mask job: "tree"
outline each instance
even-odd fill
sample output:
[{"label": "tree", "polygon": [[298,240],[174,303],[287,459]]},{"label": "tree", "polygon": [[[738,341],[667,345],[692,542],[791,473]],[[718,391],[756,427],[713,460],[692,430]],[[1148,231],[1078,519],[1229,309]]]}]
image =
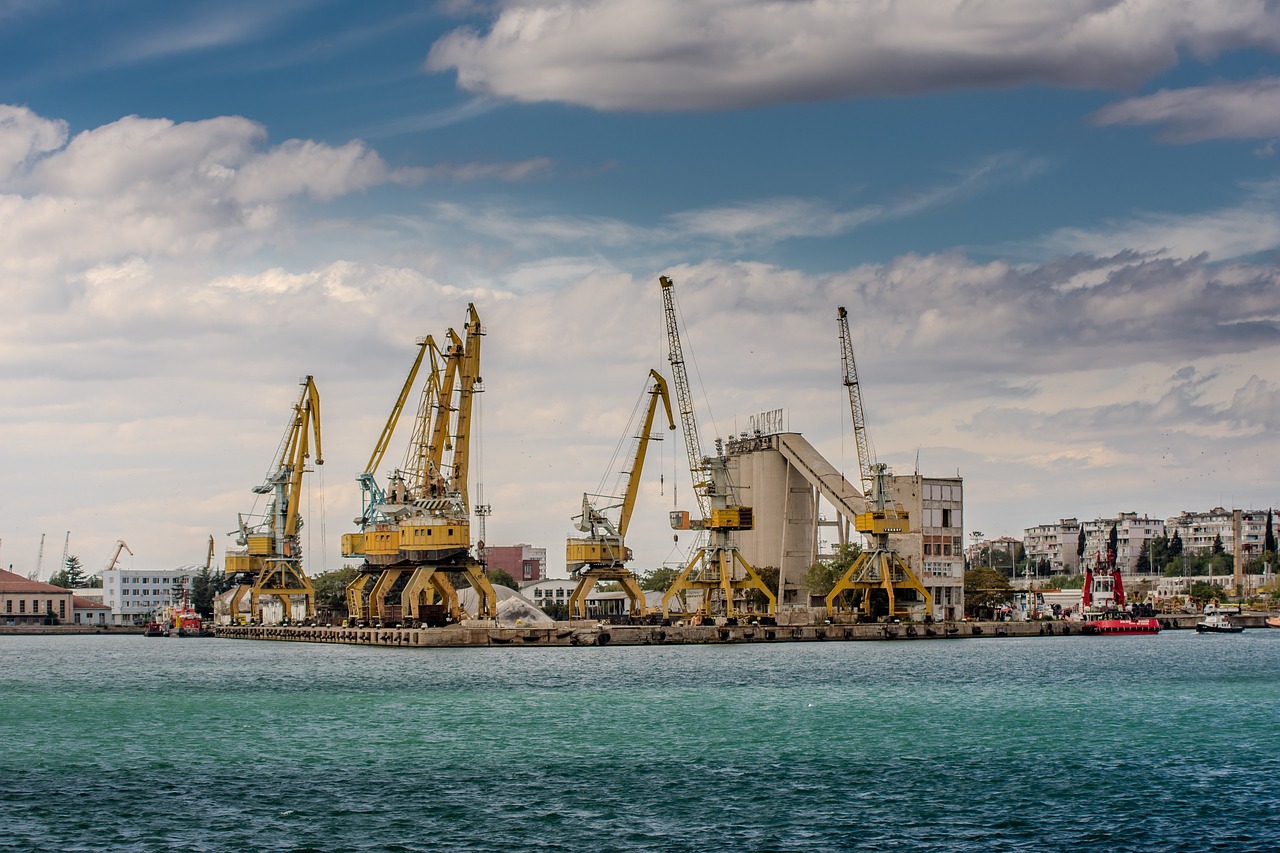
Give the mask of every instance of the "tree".
[{"label": "tree", "polygon": [[215,581],[212,570],[206,565],[192,578],[191,606],[205,618],[211,618],[214,613]]},{"label": "tree", "polygon": [[1184,550],[1183,541],[1180,535],[1180,531],[1176,530],[1169,544],[1169,552],[1171,556],[1176,557],[1181,556]]},{"label": "tree", "polygon": [[855,543],[848,543],[837,547],[835,556],[828,560],[821,560],[811,565],[806,572],[805,582],[810,595],[826,596],[849,569],[861,554],[861,547]]},{"label": "tree", "polygon": [[1083,559],[1086,549],[1087,541],[1085,532],[1083,527],[1081,527],[1077,539],[1077,556],[1079,561],[1083,563]]},{"label": "tree", "polygon": [[512,576],[506,571],[500,568],[494,568],[486,570],[486,575],[491,584],[505,586],[509,588],[518,590],[518,584]]},{"label": "tree", "polygon": [[984,567],[980,567],[964,572],[965,609],[976,616],[984,611],[993,611],[999,606],[1013,600],[1014,594],[1008,579],[1002,572]]},{"label": "tree", "polygon": [[1222,541],[1221,534],[1216,534],[1212,546],[1212,554],[1216,555],[1225,553],[1224,545]]},{"label": "tree", "polygon": [[1267,514],[1264,538],[1264,551],[1270,553],[1276,553],[1277,549],[1277,541],[1273,529],[1273,510],[1269,509]]},{"label": "tree", "polygon": [[[777,567],[769,566],[756,567],[756,572],[770,590],[777,594],[780,571]],[[758,608],[765,609],[768,605],[768,599],[762,592],[752,587],[746,594],[746,600]]]},{"label": "tree", "polygon": [[665,592],[677,578],[682,569],[661,567],[652,570],[640,576],[639,583],[641,590]]},{"label": "tree", "polygon": [[1109,530],[1107,560],[1108,564],[1114,568],[1116,564],[1118,555],[1118,536],[1117,525],[1113,524]]},{"label": "tree", "polygon": [[75,555],[69,555],[66,559],[64,568],[52,576],[48,582],[52,585],[70,589],[78,588],[85,585],[85,575],[79,557]]},{"label": "tree", "polygon": [[334,570],[317,575],[311,579],[315,590],[315,603],[317,608],[325,608],[332,610],[345,611],[347,606],[346,588],[358,573],[357,567],[348,565],[340,569]]},{"label": "tree", "polygon": [[1225,597],[1224,589],[1219,584],[1211,584],[1206,581],[1196,581],[1191,584],[1189,591],[1189,596],[1193,599],[1204,601],[1215,599],[1221,599]]}]

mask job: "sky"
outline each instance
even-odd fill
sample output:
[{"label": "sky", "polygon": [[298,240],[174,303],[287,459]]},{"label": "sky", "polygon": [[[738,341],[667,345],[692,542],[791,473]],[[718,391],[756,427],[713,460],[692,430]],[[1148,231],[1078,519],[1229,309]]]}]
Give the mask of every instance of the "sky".
[{"label": "sky", "polygon": [[[1215,507],[1264,508],[1280,503],[1280,270],[1280,8],[1261,0],[877,0],[452,0],[448,2],[0,0],[0,563],[22,572],[53,573],[65,544],[93,572],[125,541],[122,565],[143,569],[202,564],[212,534],[217,563],[271,467],[305,374],[320,389],[324,465],[306,476],[304,541],[310,574],[341,568],[339,540],[361,508],[357,483],[423,336],[461,327],[473,302],[485,328],[473,491],[492,507],[487,542],[547,547],[551,574],[563,575],[563,544],[585,493],[610,482],[650,368],[670,376],[658,276],[673,277],[704,450],[773,408],[855,482],[858,465],[838,343],[837,306],[847,306],[870,438],[878,459],[901,473],[964,477],[966,531],[1019,537],[1026,526],[1133,511],[1158,518]],[[673,537],[666,513],[695,505],[678,431],[652,449],[628,539],[639,571],[685,558],[692,540]],[[401,426],[384,468],[402,456],[408,428]]]}]

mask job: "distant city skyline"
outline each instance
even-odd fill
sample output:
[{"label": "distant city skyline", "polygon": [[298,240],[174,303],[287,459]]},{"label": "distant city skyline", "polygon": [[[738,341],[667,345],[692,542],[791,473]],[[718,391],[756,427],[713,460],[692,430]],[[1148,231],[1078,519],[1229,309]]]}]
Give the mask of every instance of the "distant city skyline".
[{"label": "distant city skyline", "polygon": [[[857,465],[837,341],[836,306],[847,306],[876,456],[898,471],[965,478],[965,529],[1010,536],[1062,514],[1092,518],[1125,506],[1171,515],[1194,507],[1267,507],[1280,503],[1280,328],[1279,11],[1264,1],[1179,3],[848,3],[669,0],[399,4],[124,0],[108,4],[0,3],[0,289],[6,310],[0,345],[1,564],[27,574],[45,533],[45,577],[71,531],[71,550],[93,572],[123,538],[140,569],[203,564],[210,533],[220,558],[272,460],[302,376],[314,374],[321,397],[325,466],[308,476],[304,536],[309,573],[341,568],[339,540],[361,508],[357,482],[422,336],[460,326],[472,301],[485,325],[477,466],[491,543],[546,546],[554,577],[583,494],[610,477],[610,460],[651,367],[669,375],[657,277],[673,277],[705,448],[773,409],[854,481]],[[628,539],[638,572],[685,559],[692,538],[672,539],[667,512],[694,506],[683,449],[674,436],[653,450]],[[403,454],[404,425],[386,467]]]}]

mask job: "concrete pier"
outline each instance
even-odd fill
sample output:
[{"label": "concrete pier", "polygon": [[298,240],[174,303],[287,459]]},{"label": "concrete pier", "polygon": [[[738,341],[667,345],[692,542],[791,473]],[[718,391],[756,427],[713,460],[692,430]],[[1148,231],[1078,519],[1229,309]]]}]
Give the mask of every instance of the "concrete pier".
[{"label": "concrete pier", "polygon": [[[919,623],[881,624],[877,623],[789,626],[739,625],[615,625],[590,622],[561,622],[552,627],[500,627],[475,623],[437,628],[376,628],[285,626],[217,626],[214,634],[221,638],[402,647],[578,646],[761,643],[986,638],[1080,635],[1080,624],[1061,621],[1038,622],[988,622],[966,621],[925,624]],[[1199,616],[1167,616],[1160,619],[1163,629],[1191,628]]]}]

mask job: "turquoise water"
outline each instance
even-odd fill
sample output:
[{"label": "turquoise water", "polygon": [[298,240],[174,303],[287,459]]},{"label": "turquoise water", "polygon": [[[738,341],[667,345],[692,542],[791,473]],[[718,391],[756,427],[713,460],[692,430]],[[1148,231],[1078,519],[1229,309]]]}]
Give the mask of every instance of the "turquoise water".
[{"label": "turquoise water", "polygon": [[126,636],[0,637],[0,851],[360,851],[657,851],[1028,850],[1280,850],[1280,631],[1251,630],[1236,636],[1074,637],[682,647],[420,650]]}]

